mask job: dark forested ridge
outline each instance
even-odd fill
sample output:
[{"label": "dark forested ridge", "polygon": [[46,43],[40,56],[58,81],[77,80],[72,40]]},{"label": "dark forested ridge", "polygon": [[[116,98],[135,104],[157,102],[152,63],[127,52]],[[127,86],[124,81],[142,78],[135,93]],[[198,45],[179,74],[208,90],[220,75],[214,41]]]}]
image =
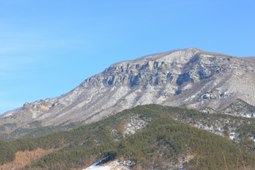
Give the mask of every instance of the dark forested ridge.
[{"label": "dark forested ridge", "polygon": [[[127,110],[93,124],[83,126],[73,130],[55,133],[42,137],[21,139],[7,142],[0,142],[0,163],[4,164],[15,159],[15,155],[16,151],[34,150],[38,148],[49,149],[55,149],[55,151],[26,166],[25,169],[61,169],[82,168],[100,159],[109,154],[114,155],[117,159],[132,160],[136,164],[131,168],[136,169],[165,169],[183,167],[187,169],[255,169],[254,141],[250,140],[250,135],[255,133],[255,126],[252,119],[239,118],[218,114],[207,114],[192,110],[181,108],[165,107],[157,105],[146,105]],[[213,122],[225,119],[229,120],[227,125],[230,129],[234,126],[231,122],[236,124],[237,128],[236,131],[239,135],[238,142],[231,141],[228,137],[229,131],[226,126],[223,137],[192,126],[197,122],[203,122],[205,126],[209,122]]]}]

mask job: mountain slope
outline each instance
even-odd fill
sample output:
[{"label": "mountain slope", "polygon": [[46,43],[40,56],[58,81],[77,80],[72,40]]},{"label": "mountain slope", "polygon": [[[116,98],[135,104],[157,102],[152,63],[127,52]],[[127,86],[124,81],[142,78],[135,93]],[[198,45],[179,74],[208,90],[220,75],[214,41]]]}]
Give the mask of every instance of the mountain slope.
[{"label": "mountain slope", "polygon": [[255,115],[255,106],[250,105],[247,103],[239,99],[238,99],[226,108],[223,111],[223,113],[232,115],[245,117],[249,118],[253,117],[254,119]]},{"label": "mountain slope", "polygon": [[254,58],[238,58],[220,54],[207,52],[197,49],[191,48],[153,55],[146,56],[135,60],[118,63],[111,66],[101,73],[94,76],[86,80],[76,88],[70,92],[57,98],[42,100],[32,103],[27,103],[21,108],[5,113],[0,119],[0,126],[3,133],[10,133],[20,128],[35,128],[32,126],[36,123],[43,127],[48,126],[63,126],[73,122],[91,123],[103,119],[120,111],[129,108],[139,105],[150,104],[161,104],[171,106],[184,106],[201,110],[209,108],[213,110],[220,111],[239,99],[251,105],[255,105],[255,69]]},{"label": "mountain slope", "polygon": [[[112,158],[116,160],[130,160],[136,164],[130,169],[177,169],[183,167],[187,169],[238,169],[242,170],[255,168],[255,154],[248,150],[243,149],[244,145],[242,143],[236,144],[228,139],[193,127],[179,122],[189,118],[195,121],[202,117],[201,115],[206,115],[193,110],[189,110],[180,108],[166,107],[155,105],[150,105],[146,106],[141,106],[127,110],[101,121],[66,132],[61,132],[38,138],[17,140],[9,142],[0,142],[0,163],[7,163],[14,159],[15,152],[28,150],[35,151],[42,147],[44,151],[52,151],[54,152],[26,165],[25,169],[69,169],[76,168],[78,169],[85,168],[108,155],[112,155]],[[217,114],[207,115],[211,121],[230,116]],[[245,123],[248,126],[255,126],[255,120],[244,119],[243,121],[251,121],[249,125]],[[237,118],[233,117],[233,120]]]}]

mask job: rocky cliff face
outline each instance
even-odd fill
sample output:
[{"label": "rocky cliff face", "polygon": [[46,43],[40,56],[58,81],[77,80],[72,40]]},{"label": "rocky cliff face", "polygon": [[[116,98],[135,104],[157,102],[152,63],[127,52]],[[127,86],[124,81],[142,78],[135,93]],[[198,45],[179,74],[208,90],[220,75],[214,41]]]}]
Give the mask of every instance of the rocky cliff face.
[{"label": "rocky cliff face", "polygon": [[136,60],[123,62],[112,65],[101,73],[94,76],[84,81],[76,88],[70,92],[57,98],[42,100],[32,103],[26,103],[23,107],[16,110],[5,113],[0,119],[0,126],[15,124],[15,128],[20,127],[29,127],[34,122],[40,122],[42,126],[57,125],[64,125],[73,122],[80,122],[89,123],[102,119],[125,109],[133,107],[137,105],[152,104],[150,103],[174,106],[183,106],[203,110],[211,110],[220,111],[225,109],[239,99],[251,105],[255,105],[255,58],[239,58],[213,53],[206,52],[198,49],[191,48],[153,55],[146,56]]}]

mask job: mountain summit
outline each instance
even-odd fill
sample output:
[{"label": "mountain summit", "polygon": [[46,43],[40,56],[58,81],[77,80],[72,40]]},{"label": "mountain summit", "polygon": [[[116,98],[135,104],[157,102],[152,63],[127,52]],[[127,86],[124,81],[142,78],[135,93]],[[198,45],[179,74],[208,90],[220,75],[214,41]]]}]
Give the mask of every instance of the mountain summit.
[{"label": "mountain summit", "polygon": [[59,97],[51,99],[47,99],[25,104],[20,108],[3,114],[0,119],[0,126],[5,126],[5,132],[11,132],[18,128],[28,128],[36,122],[43,126],[51,126],[66,125],[75,122],[89,123],[101,120],[120,111],[139,105],[152,104],[158,104],[172,106],[180,106],[197,109],[205,111],[222,111],[235,102],[240,100],[246,103],[251,107],[255,105],[255,58],[239,58],[216,53],[207,52],[194,48],[189,48],[169,52],[146,56],[135,60],[122,62],[112,65],[101,73],[87,79],[73,90]]}]

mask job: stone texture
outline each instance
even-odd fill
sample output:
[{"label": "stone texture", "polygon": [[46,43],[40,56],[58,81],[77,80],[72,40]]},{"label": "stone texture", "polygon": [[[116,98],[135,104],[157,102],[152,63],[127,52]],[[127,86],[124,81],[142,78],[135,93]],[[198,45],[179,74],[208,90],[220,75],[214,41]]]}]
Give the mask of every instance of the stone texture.
[{"label": "stone texture", "polygon": [[22,107],[4,114],[0,117],[0,126],[6,124],[16,123],[16,127],[11,130],[20,127],[29,127],[30,122],[40,121],[42,126],[57,125],[62,125],[81,121],[85,123],[95,122],[125,109],[139,105],[150,104],[152,103],[173,106],[183,106],[191,108],[220,111],[239,99],[251,105],[255,105],[255,58],[238,58],[220,54],[207,52],[193,48],[177,50],[164,53],[146,56],[136,60],[117,63],[112,65],[101,73],[87,79],[73,90],[61,96],[56,98],[37,101],[33,103],[27,103]]}]

